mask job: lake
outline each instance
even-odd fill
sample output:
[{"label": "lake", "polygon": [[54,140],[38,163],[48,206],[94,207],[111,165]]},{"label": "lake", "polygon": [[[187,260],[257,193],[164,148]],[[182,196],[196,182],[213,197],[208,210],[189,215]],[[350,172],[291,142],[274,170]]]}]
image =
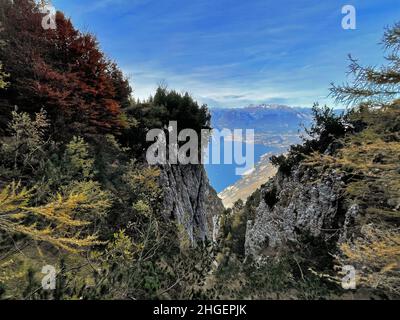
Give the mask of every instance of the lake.
[{"label": "lake", "polygon": [[[211,185],[218,193],[222,191],[236,182],[242,178],[242,175],[237,175],[236,170],[238,168],[244,168],[244,165],[237,165],[234,160],[232,164],[205,164],[205,168],[207,172]],[[235,150],[243,150],[242,154],[247,157],[246,158],[247,163],[248,161],[248,165],[253,166],[258,163],[260,159],[264,154],[278,150],[276,148],[257,144],[253,145],[254,147],[254,162],[252,163],[252,156],[246,156],[246,148],[251,146],[244,142],[233,142],[233,146],[231,152],[233,160],[234,158],[233,154]],[[223,143],[221,143],[220,148],[221,160],[223,160],[223,156],[225,151],[225,147]],[[212,157],[212,147],[210,147],[210,160]],[[221,161],[222,163],[225,161]]]}]

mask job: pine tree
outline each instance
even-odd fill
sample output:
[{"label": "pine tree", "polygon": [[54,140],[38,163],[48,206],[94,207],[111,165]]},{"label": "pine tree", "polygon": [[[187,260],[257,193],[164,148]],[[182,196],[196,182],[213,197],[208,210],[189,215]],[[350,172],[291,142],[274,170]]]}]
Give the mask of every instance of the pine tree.
[{"label": "pine tree", "polygon": [[332,84],[331,91],[331,95],[335,98],[338,103],[344,103],[348,105],[355,105],[361,102],[368,101],[378,106],[389,102],[400,96],[400,91],[399,87],[400,83],[400,57],[399,53],[400,47],[400,22],[385,30],[382,43],[384,48],[387,53],[386,58],[387,64],[378,68],[370,66],[363,66],[359,64],[357,60],[350,56],[349,75],[353,76],[353,81],[339,86]]}]

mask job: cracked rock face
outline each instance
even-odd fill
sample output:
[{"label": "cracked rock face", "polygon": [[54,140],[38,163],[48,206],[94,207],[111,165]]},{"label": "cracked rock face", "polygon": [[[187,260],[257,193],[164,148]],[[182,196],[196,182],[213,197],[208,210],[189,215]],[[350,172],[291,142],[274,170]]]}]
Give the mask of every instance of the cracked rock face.
[{"label": "cracked rock face", "polygon": [[260,202],[254,221],[250,221],[247,227],[245,247],[246,255],[257,257],[264,255],[272,255],[282,248],[289,242],[299,241],[300,235],[306,235],[321,239],[321,241],[342,241],[349,236],[348,230],[360,210],[357,206],[352,206],[347,210],[342,207],[341,199],[342,189],[344,185],[343,176],[332,172],[321,175],[312,170],[303,167],[299,167],[292,171],[291,176],[284,176],[281,172],[262,189]]},{"label": "cracked rock face", "polygon": [[222,213],[223,207],[221,200],[217,197],[216,192],[210,187],[208,178],[203,165],[166,165],[162,167],[160,180],[164,193],[164,208],[163,212],[165,216],[177,220],[180,224],[184,226],[190,239],[194,243],[201,242],[207,240],[213,240],[213,237],[217,232],[216,228],[218,224],[212,222],[218,221],[217,217]]}]

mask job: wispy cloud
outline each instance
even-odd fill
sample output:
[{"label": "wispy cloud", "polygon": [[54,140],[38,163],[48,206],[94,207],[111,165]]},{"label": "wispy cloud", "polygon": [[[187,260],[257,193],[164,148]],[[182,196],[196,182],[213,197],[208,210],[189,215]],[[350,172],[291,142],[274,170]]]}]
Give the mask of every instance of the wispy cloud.
[{"label": "wispy cloud", "polygon": [[374,64],[379,63],[380,49],[377,43],[384,26],[395,21],[400,13],[399,0],[352,0],[358,11],[358,27],[356,31],[344,31],[341,27],[341,9],[344,1],[288,0],[275,1],[269,0],[236,1],[226,0],[199,0],[195,1],[177,0],[162,1],[154,0],[89,0],[82,2],[55,0],[56,5],[67,12],[79,25],[88,26],[97,34],[104,50],[119,63],[131,77],[136,97],[147,98],[161,81],[180,91],[187,90],[202,102],[214,107],[224,106],[233,107],[252,103],[273,102],[304,106],[309,106],[316,101],[323,103],[332,103],[327,97],[330,82],[341,82],[345,80],[346,59],[347,53],[352,53],[366,63]]}]

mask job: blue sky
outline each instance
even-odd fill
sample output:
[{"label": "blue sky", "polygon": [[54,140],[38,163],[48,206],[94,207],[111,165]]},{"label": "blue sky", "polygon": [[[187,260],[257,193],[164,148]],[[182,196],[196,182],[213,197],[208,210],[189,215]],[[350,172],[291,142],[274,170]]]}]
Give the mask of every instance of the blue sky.
[{"label": "blue sky", "polygon": [[[327,96],[330,82],[340,83],[346,80],[347,55],[350,53],[366,64],[378,65],[383,62],[380,42],[384,27],[400,20],[400,0],[250,0],[246,1],[226,0],[53,0],[53,5],[70,17],[79,29],[92,32],[98,37],[102,48],[110,58],[114,59],[130,78],[136,97],[147,98],[161,82],[167,83],[170,88],[190,92],[195,98],[211,107],[242,107],[250,104],[275,103],[307,107],[316,102],[332,104]],[[354,5],[357,10],[357,30],[343,30],[341,26],[342,15],[341,10],[345,4]]]}]

